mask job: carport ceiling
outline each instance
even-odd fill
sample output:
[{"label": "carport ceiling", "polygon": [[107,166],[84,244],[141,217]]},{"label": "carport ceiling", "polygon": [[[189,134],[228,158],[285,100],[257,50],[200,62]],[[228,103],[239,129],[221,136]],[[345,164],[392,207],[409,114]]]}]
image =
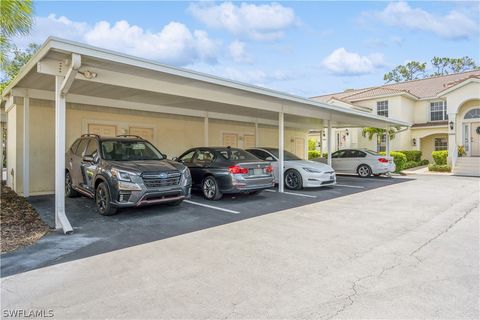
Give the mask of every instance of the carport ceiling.
[{"label": "carport ceiling", "polygon": [[[366,127],[406,126],[410,124],[362,112],[322,103],[276,91],[227,80],[183,69],[176,68],[106,50],[56,38],[50,38],[5,91],[20,96],[28,91],[28,95],[33,98],[54,99],[54,75],[66,75],[73,52],[79,54],[81,58],[80,72],[76,75],[67,97],[67,101],[105,106],[198,116],[222,119],[275,124],[278,118],[278,112],[284,112],[286,124],[311,129],[323,128],[326,124],[326,120],[331,120],[333,127]],[[85,76],[84,71],[94,72],[97,76],[91,79]]]}]

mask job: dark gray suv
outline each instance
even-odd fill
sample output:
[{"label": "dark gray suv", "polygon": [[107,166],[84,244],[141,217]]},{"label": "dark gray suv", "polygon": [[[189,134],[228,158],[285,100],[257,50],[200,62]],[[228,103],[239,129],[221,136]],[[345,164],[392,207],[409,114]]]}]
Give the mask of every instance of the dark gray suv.
[{"label": "dark gray suv", "polygon": [[169,160],[149,142],[137,136],[101,137],[97,135],[88,134],[82,136],[74,142],[66,154],[65,192],[67,197],[74,197],[82,194],[95,199],[99,213],[103,215],[110,215],[115,214],[118,208],[138,206],[160,203],[166,203],[170,205],[178,205],[185,199],[190,197],[190,193],[192,181],[189,169],[182,164]]}]

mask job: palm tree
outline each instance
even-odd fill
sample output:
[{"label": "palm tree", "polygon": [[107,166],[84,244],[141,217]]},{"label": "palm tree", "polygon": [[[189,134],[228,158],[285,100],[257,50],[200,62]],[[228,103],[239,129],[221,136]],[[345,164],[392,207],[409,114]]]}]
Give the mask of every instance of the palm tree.
[{"label": "palm tree", "polygon": [[4,66],[7,56],[7,52],[10,46],[10,38],[15,36],[28,34],[33,24],[33,4],[32,0],[1,0],[0,3],[0,65]]},{"label": "palm tree", "polygon": [[[362,132],[362,136],[364,137],[368,137],[369,141],[370,139],[371,141],[376,134],[377,144],[378,145],[382,144],[381,143],[381,137],[386,134],[386,129],[367,127],[368,128],[363,128]],[[396,135],[397,130],[393,128],[390,128],[388,132],[389,136],[391,140],[395,138],[395,133]]]}]

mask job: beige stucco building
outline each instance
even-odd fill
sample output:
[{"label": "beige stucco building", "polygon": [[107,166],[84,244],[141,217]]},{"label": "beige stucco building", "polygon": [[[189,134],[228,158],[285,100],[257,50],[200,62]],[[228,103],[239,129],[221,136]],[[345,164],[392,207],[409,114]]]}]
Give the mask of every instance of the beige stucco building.
[{"label": "beige stucco building", "polygon": [[[458,146],[464,146],[467,156],[472,157],[480,156],[480,70],[390,84],[368,88],[349,90],[342,92],[313,97],[314,100],[393,118],[412,123],[412,127],[397,134],[391,142],[391,150],[421,150],[425,159],[432,160],[431,152],[435,150],[448,150],[451,163],[455,165]],[[377,144],[376,138],[371,141],[361,136],[361,129],[349,128],[338,128],[331,137],[335,149],[363,147],[375,150],[383,150],[384,144]],[[310,135],[314,138],[320,139],[322,132]],[[322,141],[327,138],[323,136]]]}]

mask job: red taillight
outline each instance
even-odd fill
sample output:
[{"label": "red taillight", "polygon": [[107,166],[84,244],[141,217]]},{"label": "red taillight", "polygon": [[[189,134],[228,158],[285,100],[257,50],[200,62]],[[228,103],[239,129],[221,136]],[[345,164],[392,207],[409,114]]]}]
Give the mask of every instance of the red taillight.
[{"label": "red taillight", "polygon": [[272,173],[273,171],[273,167],[270,165],[265,168],[266,173]]},{"label": "red taillight", "polygon": [[389,161],[385,158],[379,158],[378,161],[382,163],[388,163]]},{"label": "red taillight", "polygon": [[230,166],[228,169],[229,172],[233,174],[247,174],[249,172],[248,168],[243,168],[239,166]]}]

